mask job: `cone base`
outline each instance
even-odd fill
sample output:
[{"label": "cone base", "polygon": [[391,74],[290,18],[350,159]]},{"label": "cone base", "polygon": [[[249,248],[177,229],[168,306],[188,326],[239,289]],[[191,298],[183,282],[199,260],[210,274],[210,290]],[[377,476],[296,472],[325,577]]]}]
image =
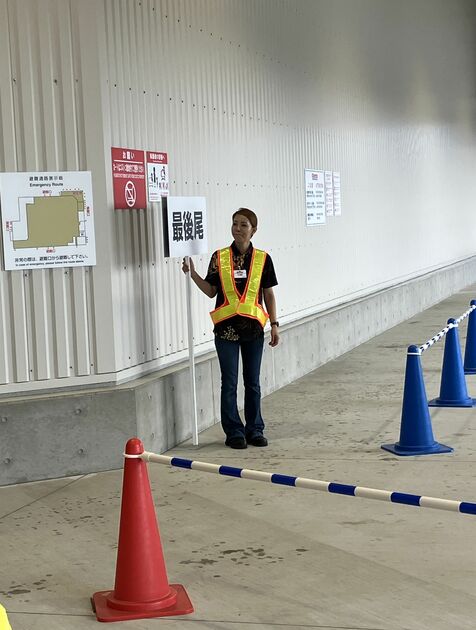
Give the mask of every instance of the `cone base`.
[{"label": "cone base", "polygon": [[146,618],[155,618],[169,616],[178,616],[188,614],[194,612],[194,608],[184,587],[178,584],[172,584],[169,586],[177,591],[177,598],[176,602],[173,606],[154,611],[133,611],[117,610],[109,607],[107,603],[107,597],[113,593],[113,591],[108,591],[96,592],[91,599],[92,606],[98,621],[103,622],[108,622],[132,620]]},{"label": "cone base", "polygon": [[399,456],[406,456],[430,454],[435,454],[453,452],[453,448],[436,442],[432,445],[419,447],[403,447],[398,443],[381,445],[381,448]]},{"label": "cone base", "polygon": [[476,406],[476,400],[471,398],[459,401],[454,401],[446,400],[439,398],[435,398],[428,402],[428,406],[433,407],[443,407],[466,408],[470,408]]}]

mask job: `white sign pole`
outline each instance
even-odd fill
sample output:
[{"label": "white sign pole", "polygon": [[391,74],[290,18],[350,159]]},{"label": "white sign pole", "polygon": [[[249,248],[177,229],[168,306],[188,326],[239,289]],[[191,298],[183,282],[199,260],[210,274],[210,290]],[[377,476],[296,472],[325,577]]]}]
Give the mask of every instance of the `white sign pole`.
[{"label": "white sign pole", "polygon": [[[180,197],[168,196],[167,201],[167,248],[169,257],[184,257],[190,269],[191,260],[190,255],[202,254],[208,251],[207,234],[206,199],[202,197]],[[188,271],[186,281],[187,318],[189,353],[191,405],[193,412],[192,438],[194,447],[198,445],[198,430],[195,375],[194,346],[192,314],[192,283],[190,271]]]},{"label": "white sign pole", "polygon": [[193,412],[192,437],[193,445],[198,447],[198,423],[197,414],[196,391],[195,371],[194,350],[193,325],[192,316],[192,307],[191,303],[192,297],[192,284],[190,267],[191,263],[190,257],[186,255],[186,262],[189,268],[189,272],[187,273],[186,290],[187,313],[188,335],[189,355],[190,383],[191,404]]}]

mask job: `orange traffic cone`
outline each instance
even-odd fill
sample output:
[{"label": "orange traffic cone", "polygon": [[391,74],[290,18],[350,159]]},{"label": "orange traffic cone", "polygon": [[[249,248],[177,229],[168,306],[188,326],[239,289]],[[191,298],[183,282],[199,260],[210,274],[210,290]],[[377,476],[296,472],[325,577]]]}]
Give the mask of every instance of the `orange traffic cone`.
[{"label": "orange traffic cone", "polygon": [[183,615],[193,612],[193,606],[183,586],[176,584],[169,585],[151,492],[146,463],[137,456],[144,452],[143,444],[138,438],[132,438],[126,443],[119,537],[114,590],[97,592],[93,595],[92,602],[98,621],[108,622],[166,616]]}]

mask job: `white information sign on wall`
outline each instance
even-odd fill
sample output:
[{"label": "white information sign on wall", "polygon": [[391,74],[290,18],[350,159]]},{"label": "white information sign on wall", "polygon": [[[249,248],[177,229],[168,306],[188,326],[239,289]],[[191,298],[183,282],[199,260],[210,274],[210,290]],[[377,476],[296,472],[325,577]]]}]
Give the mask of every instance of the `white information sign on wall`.
[{"label": "white information sign on wall", "polygon": [[202,197],[164,197],[164,227],[167,226],[166,255],[170,257],[185,257],[208,252],[206,198]]},{"label": "white information sign on wall", "polygon": [[326,216],[332,216],[334,213],[334,206],[333,183],[333,175],[332,171],[324,171],[325,187],[325,196]]},{"label": "white information sign on wall", "polygon": [[147,177],[148,202],[159,202],[163,196],[168,196],[169,192],[168,155],[164,152],[154,152],[146,151]]},{"label": "white information sign on wall", "polygon": [[306,225],[309,226],[317,225],[326,223],[326,207],[325,192],[324,171],[305,169],[305,185],[306,207]]},{"label": "white information sign on wall", "polygon": [[333,172],[333,188],[334,210],[334,216],[341,216],[341,181],[340,172]]},{"label": "white information sign on wall", "polygon": [[21,172],[0,174],[0,203],[1,207],[5,270],[85,266],[96,265],[96,260],[91,172]]}]

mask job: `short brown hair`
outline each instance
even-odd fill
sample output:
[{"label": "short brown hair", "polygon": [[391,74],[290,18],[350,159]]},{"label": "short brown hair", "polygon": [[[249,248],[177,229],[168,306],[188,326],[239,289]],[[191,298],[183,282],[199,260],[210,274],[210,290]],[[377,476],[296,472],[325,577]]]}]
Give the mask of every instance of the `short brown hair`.
[{"label": "short brown hair", "polygon": [[257,228],[258,223],[258,219],[255,213],[251,210],[247,208],[240,208],[232,215],[232,219],[234,219],[236,215],[241,215],[246,217],[250,222],[253,228]]}]

